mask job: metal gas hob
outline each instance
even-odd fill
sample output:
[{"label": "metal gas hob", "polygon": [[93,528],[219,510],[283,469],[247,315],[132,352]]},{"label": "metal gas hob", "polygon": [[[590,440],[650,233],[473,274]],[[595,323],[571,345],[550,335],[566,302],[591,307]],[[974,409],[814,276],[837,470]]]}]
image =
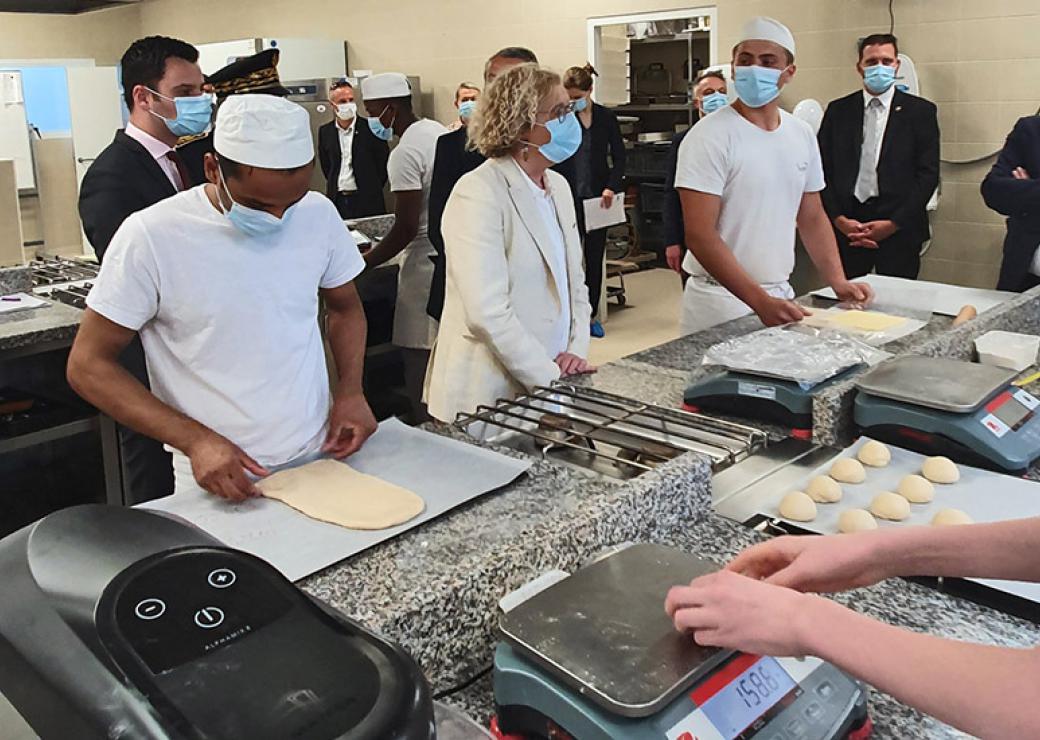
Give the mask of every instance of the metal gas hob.
[{"label": "metal gas hob", "polygon": [[768,436],[761,430],[699,414],[647,404],[621,396],[557,381],[549,387],[540,387],[512,401],[501,400],[492,406],[480,406],[474,413],[460,415],[455,424],[474,436],[533,455],[547,458],[613,478],[630,479],[686,452],[697,452],[711,459],[714,470],[719,470],[743,459],[765,446]]},{"label": "metal gas hob", "polygon": [[30,263],[33,276],[33,292],[38,296],[67,304],[81,309],[86,307],[86,298],[99,272],[99,266],[91,261],[54,257],[52,258],[37,258]]}]

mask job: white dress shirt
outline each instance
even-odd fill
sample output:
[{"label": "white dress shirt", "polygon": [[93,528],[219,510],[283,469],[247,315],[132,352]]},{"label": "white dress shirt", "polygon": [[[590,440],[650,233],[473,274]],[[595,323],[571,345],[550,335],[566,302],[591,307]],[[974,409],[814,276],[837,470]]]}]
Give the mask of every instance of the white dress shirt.
[{"label": "white dress shirt", "polygon": [[[875,168],[880,160],[881,147],[884,137],[891,109],[891,105],[896,91],[895,85],[892,85],[889,89],[880,95],[876,96],[863,89],[864,107],[865,112],[871,100],[876,98],[881,104],[881,109],[880,114],[875,121],[877,137],[879,144],[875,153]],[[866,127],[868,123],[866,115],[864,118],[864,140],[867,140],[867,134]]]},{"label": "white dress shirt", "polygon": [[542,190],[513,159],[515,167],[519,170],[532,192],[540,214],[552,241],[549,247],[553,264],[551,271],[555,278],[556,288],[562,304],[562,309],[555,325],[553,346],[551,351],[553,358],[567,349],[571,322],[569,296],[566,247],[563,233],[548,183],[548,177],[544,180],[546,187]]},{"label": "white dress shirt", "polygon": [[336,125],[339,135],[341,150],[341,164],[337,187],[340,192],[353,192],[357,190],[357,185],[352,166],[352,147],[357,119],[356,116],[347,129],[340,126],[338,120]]},{"label": "white dress shirt", "polygon": [[181,182],[181,177],[174,162],[166,155],[174,150],[174,149],[128,121],[125,131],[126,135],[133,139],[142,145],[155,160],[178,192],[185,190],[185,184]]}]

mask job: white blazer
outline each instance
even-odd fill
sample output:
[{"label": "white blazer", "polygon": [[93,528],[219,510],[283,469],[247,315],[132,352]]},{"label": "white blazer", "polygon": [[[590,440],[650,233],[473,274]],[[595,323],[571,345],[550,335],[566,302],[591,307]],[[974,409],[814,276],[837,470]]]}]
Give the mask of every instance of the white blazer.
[{"label": "white blazer", "polygon": [[545,385],[561,376],[549,349],[565,301],[569,301],[571,321],[567,352],[586,358],[590,341],[589,324],[591,312],[582,264],[583,254],[569,185],[562,175],[550,170],[545,173],[565,242],[568,295],[558,295],[550,254],[551,239],[526,176],[509,156],[490,160],[458,180],[444,209],[442,224],[446,261],[446,295],[440,326],[427,371],[424,398],[433,417],[446,422],[502,398],[513,398],[537,385]]}]

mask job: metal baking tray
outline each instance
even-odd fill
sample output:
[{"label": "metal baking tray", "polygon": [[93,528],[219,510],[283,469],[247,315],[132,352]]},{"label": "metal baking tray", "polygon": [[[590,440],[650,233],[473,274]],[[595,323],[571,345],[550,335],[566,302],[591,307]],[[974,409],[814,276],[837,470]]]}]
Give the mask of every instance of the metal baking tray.
[{"label": "metal baking tray", "polygon": [[857,382],[857,388],[867,394],[943,411],[958,413],[972,413],[991,399],[995,393],[1013,380],[1017,373],[1011,370],[950,359],[908,355],[886,361],[861,376]]}]

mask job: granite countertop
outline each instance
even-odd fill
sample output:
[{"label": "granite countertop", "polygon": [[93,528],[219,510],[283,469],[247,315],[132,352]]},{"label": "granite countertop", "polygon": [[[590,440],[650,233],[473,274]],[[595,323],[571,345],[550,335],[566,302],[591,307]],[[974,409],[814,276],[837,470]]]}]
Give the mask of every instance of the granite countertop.
[{"label": "granite countertop", "polygon": [[57,342],[71,342],[77,331],[82,314],[81,310],[59,302],[48,301],[46,306],[0,315],[0,352],[28,347],[33,345]]}]

